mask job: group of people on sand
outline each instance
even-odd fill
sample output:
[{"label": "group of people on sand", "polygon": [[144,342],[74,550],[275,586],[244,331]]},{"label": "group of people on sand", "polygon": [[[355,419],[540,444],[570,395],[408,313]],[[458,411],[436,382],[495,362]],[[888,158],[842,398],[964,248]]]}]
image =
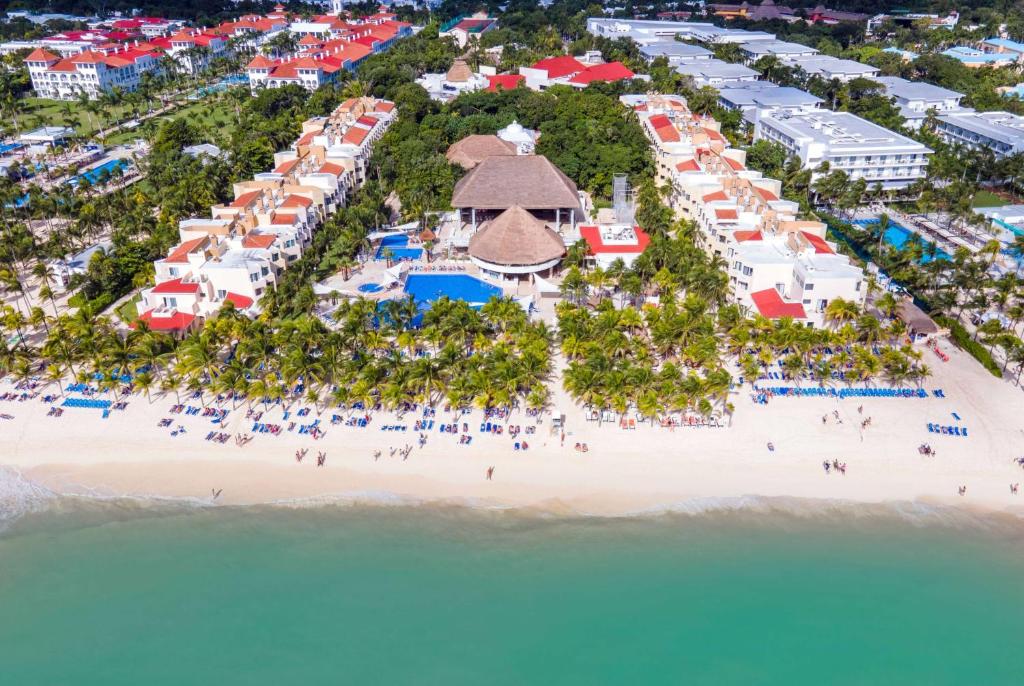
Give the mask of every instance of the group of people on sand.
[{"label": "group of people on sand", "polygon": [[831,463],[827,460],[823,461],[823,467],[826,474],[832,473],[832,472],[844,475],[846,474],[847,464],[844,462],[840,462],[835,458]]},{"label": "group of people on sand", "polygon": [[918,450],[919,450],[919,454],[933,457],[937,454],[935,450],[928,444],[920,444]]},{"label": "group of people on sand", "polygon": [[588,452],[589,449],[587,443],[581,443],[577,442],[574,447],[575,451],[580,452]]}]

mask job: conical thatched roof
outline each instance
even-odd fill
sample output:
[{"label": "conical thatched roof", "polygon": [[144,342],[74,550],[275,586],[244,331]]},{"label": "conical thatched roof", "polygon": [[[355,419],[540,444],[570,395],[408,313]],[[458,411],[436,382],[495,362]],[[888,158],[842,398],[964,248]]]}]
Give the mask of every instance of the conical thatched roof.
[{"label": "conical thatched roof", "polygon": [[493,220],[485,222],[480,229],[470,240],[468,248],[470,256],[495,265],[513,266],[537,265],[562,257],[566,252],[563,240],[560,236],[520,206],[516,205],[506,210]]},{"label": "conical thatched roof", "polygon": [[575,209],[579,207],[578,188],[567,176],[545,157],[541,155],[518,155],[514,156],[491,156],[486,158],[456,184],[451,205],[455,208],[498,209],[503,210],[516,205],[531,210]]},{"label": "conical thatched roof", "polygon": [[492,156],[507,156],[516,155],[517,149],[514,144],[503,140],[493,135],[474,135],[467,136],[449,147],[446,156],[449,161],[466,169],[472,169],[485,159]]},{"label": "conical thatched roof", "polygon": [[452,66],[448,71],[446,75],[446,81],[454,83],[464,83],[469,81],[472,77],[473,73],[464,59],[455,59]]},{"label": "conical thatched roof", "polygon": [[418,235],[420,240],[423,242],[432,241],[436,240],[437,237],[434,231],[433,231],[428,227],[422,230]]}]

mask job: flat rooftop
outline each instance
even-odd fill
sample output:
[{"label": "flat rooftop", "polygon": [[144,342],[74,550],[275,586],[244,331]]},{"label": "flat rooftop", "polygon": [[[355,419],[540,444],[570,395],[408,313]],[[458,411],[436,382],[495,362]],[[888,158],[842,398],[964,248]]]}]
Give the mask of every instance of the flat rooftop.
[{"label": "flat rooftop", "polygon": [[759,72],[740,64],[729,63],[716,59],[688,63],[680,64],[675,68],[679,74],[708,78],[734,78],[755,77],[759,76]]},{"label": "flat rooftop", "polygon": [[653,57],[664,56],[669,57],[675,56],[680,57],[700,57],[713,55],[712,51],[702,47],[681,42],[675,41],[669,42],[663,42],[651,43],[640,47],[640,52],[646,56]]},{"label": "flat rooftop", "polygon": [[794,87],[752,88],[740,86],[720,89],[719,94],[720,99],[731,104],[736,107],[756,106],[767,107],[782,107],[813,106],[823,102],[823,100],[807,92]]},{"label": "flat rooftop", "polygon": [[777,113],[761,118],[762,123],[785,133],[795,139],[808,139],[826,145],[832,150],[842,150],[847,147],[853,151],[869,147],[873,150],[882,149],[904,152],[932,152],[928,148],[914,140],[849,113],[824,110],[816,110],[812,112],[795,114]]},{"label": "flat rooftop", "polygon": [[809,74],[824,73],[850,75],[863,75],[879,73],[879,69],[875,67],[851,60],[837,58],[826,55],[817,55],[808,57],[791,57],[787,61],[800,67]]},{"label": "flat rooftop", "polygon": [[962,112],[937,115],[938,119],[944,122],[1004,143],[1012,145],[1024,145],[1024,117],[1005,112]]},{"label": "flat rooftop", "polygon": [[787,54],[798,54],[805,53],[816,54],[820,52],[816,49],[802,44],[792,42],[776,40],[760,40],[741,44],[740,49],[747,52],[762,55]]},{"label": "flat rooftop", "polygon": [[887,95],[909,101],[919,100],[928,102],[933,101],[942,101],[954,98],[958,99],[964,97],[961,93],[924,82],[907,80],[900,77],[884,76],[877,76],[872,79],[883,85]]}]

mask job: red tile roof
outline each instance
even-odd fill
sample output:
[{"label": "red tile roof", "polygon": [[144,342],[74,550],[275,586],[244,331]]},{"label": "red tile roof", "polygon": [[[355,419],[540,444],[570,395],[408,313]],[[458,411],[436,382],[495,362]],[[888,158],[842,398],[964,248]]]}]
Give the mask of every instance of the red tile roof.
[{"label": "red tile roof", "polygon": [[649,235],[639,227],[633,227],[637,237],[637,244],[605,244],[602,239],[599,227],[595,226],[580,226],[579,230],[582,238],[587,242],[591,254],[638,254],[643,252],[651,241]]},{"label": "red tile roof", "polygon": [[157,293],[180,294],[194,294],[199,292],[200,288],[199,283],[185,283],[181,277],[173,280],[166,281],[156,285],[152,292]]},{"label": "red tile roof", "polygon": [[762,240],[762,235],[761,231],[755,231],[745,230],[743,231],[735,231],[733,235],[737,242],[756,241]]},{"label": "red tile roof", "polygon": [[738,219],[738,215],[737,210],[728,208],[716,208],[715,212],[717,219],[722,220],[730,219],[733,220]]},{"label": "red tile roof", "polygon": [[59,56],[52,53],[41,48],[37,48],[27,55],[24,60],[25,62],[29,62],[33,61],[38,62],[40,61],[47,62],[59,60]]},{"label": "red tile roof", "polygon": [[247,64],[247,69],[270,69],[277,65],[276,63],[263,55],[258,54]]},{"label": "red tile roof", "polygon": [[286,160],[288,161],[283,162],[274,169],[274,173],[281,174],[287,174],[299,163],[299,159]]},{"label": "red tile roof", "polygon": [[751,297],[755,306],[761,315],[770,319],[789,317],[796,319],[806,318],[806,313],[801,303],[786,303],[775,288],[771,288],[752,293]]},{"label": "red tile roof", "polygon": [[147,323],[152,330],[172,331],[183,330],[189,327],[195,319],[194,315],[182,312],[175,312],[175,314],[169,317],[158,317],[153,315],[154,310],[150,310],[140,315],[139,320]]},{"label": "red tile roof", "polygon": [[717,141],[725,141],[726,139],[718,132],[713,129],[708,128],[704,127],[703,130],[706,135],[712,140]]},{"label": "red tile roof", "polygon": [[564,56],[551,57],[543,59],[534,64],[531,68],[546,71],[549,79],[557,78],[579,73],[587,67],[571,56],[563,55]]},{"label": "red tile roof", "polygon": [[834,254],[833,249],[828,245],[824,239],[814,234],[804,231],[800,232],[814,248],[817,254]]},{"label": "red tile roof", "polygon": [[676,169],[683,172],[690,171],[702,171],[699,165],[695,159],[689,159],[676,165]]},{"label": "red tile roof", "polygon": [[280,206],[281,208],[295,207],[299,207],[299,206],[307,208],[313,204],[312,200],[304,196],[296,195],[288,195]]},{"label": "red tile roof", "polygon": [[165,262],[178,263],[184,263],[188,262],[188,254],[192,252],[206,243],[208,239],[205,236],[186,241],[175,247],[169,255],[164,260]]},{"label": "red tile roof", "polygon": [[734,170],[744,170],[744,165],[738,161],[732,158],[728,157],[722,157],[729,166]]},{"label": "red tile roof", "polygon": [[525,80],[525,76],[518,74],[501,74],[497,75],[491,75],[487,76],[488,82],[487,90],[491,92],[495,92],[499,89],[512,90]]},{"label": "red tile roof", "polygon": [[254,301],[252,298],[239,294],[231,292],[228,292],[225,297],[225,301],[232,302],[237,309],[245,309],[251,306]]},{"label": "red tile roof", "polygon": [[570,79],[570,83],[581,84],[588,84],[595,81],[606,82],[613,82],[621,80],[634,78],[635,74],[620,62],[610,62],[602,64],[590,66]]},{"label": "red tile roof", "polygon": [[357,118],[357,123],[358,123],[371,128],[377,124],[378,120],[374,117],[364,115]]},{"label": "red tile roof", "polygon": [[256,190],[246,192],[239,196],[233,201],[230,203],[229,207],[238,208],[243,208],[255,201],[262,195],[262,191]]},{"label": "red tile roof", "polygon": [[345,171],[343,167],[335,163],[325,162],[318,171],[318,173],[327,173],[332,174],[335,176],[341,176]]},{"label": "red tile roof", "polygon": [[365,139],[369,132],[369,129],[356,126],[352,126],[347,130],[342,139],[344,143],[355,145],[360,145]]},{"label": "red tile roof", "polygon": [[728,196],[723,191],[719,190],[711,193],[707,194],[702,197],[702,202],[707,202],[723,200],[729,200]]},{"label": "red tile roof", "polygon": [[770,191],[759,187],[754,186],[756,192],[766,201],[776,201],[780,198]]},{"label": "red tile roof", "polygon": [[243,238],[242,243],[242,247],[251,249],[255,248],[264,249],[268,248],[276,241],[276,236],[272,234],[256,234],[250,233]]}]

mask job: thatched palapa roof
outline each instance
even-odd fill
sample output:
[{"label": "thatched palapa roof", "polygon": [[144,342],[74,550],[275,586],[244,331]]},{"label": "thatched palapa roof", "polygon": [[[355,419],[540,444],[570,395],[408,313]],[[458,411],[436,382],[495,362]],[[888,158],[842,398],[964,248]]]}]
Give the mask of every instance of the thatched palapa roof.
[{"label": "thatched palapa roof", "polygon": [[494,209],[503,210],[516,205],[529,210],[573,209],[579,206],[577,186],[567,176],[545,157],[540,155],[518,155],[514,156],[493,156],[485,159],[457,183],[453,191],[452,206],[458,208]]},{"label": "thatched palapa roof", "polygon": [[449,161],[462,167],[467,170],[472,169],[485,159],[494,156],[511,156],[517,154],[516,146],[512,143],[503,140],[494,135],[479,135],[473,134],[460,140],[449,147],[446,156]]},{"label": "thatched palapa roof", "polygon": [[446,75],[446,81],[454,83],[464,83],[469,81],[473,75],[472,71],[464,59],[455,59],[452,66],[448,71]]},{"label": "thatched palapa roof", "polygon": [[559,235],[520,206],[514,205],[492,220],[485,222],[469,241],[468,252],[473,257],[495,265],[514,266],[538,265],[562,257],[566,252],[564,242]]}]

